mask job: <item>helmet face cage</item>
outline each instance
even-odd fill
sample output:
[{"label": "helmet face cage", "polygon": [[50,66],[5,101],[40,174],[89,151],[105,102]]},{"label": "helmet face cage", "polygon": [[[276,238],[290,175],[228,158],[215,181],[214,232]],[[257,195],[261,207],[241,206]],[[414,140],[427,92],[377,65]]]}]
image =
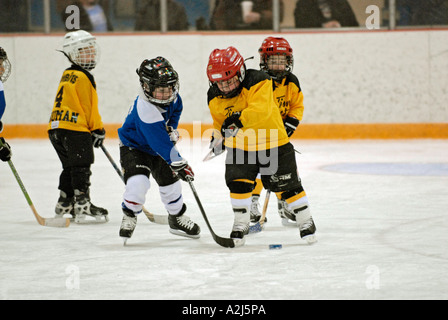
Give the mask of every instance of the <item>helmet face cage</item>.
[{"label": "helmet face cage", "polygon": [[6,81],[9,77],[11,73],[11,64],[4,49],[0,47],[0,79],[2,82],[6,82]]},{"label": "helmet face cage", "polygon": [[280,80],[287,75],[292,72],[293,68],[294,61],[293,56],[292,49],[289,44],[286,40],[282,38],[268,37],[263,41],[262,45],[259,49],[260,57],[260,69],[268,74],[276,80]]},{"label": "helmet face cage", "polygon": [[[137,71],[140,79],[140,83],[146,97],[150,101],[158,105],[165,105],[170,103],[177,97],[179,90],[179,78],[177,73],[169,62],[169,61],[162,57],[157,57],[157,58],[143,61],[140,67]],[[156,96],[156,90],[161,96]]]},{"label": "helmet face cage", "polygon": [[[226,49],[215,49],[210,55],[207,70],[207,74],[211,86],[215,88],[224,98],[230,98],[238,95],[242,88],[241,85],[245,77],[246,69],[243,58],[239,52],[233,47],[229,47]],[[223,88],[230,87],[234,87],[234,89],[230,91],[222,91],[219,87]]]},{"label": "helmet face cage", "polygon": [[99,50],[96,42],[90,42],[85,46],[79,47],[71,52],[70,57],[76,64],[89,71],[95,68],[99,58]]},{"label": "helmet face cage", "polygon": [[77,31],[67,34],[65,37],[64,51],[68,56],[72,62],[81,67],[89,71],[95,68],[97,63],[98,63],[100,54],[98,45],[97,45],[95,37],[84,31]]}]

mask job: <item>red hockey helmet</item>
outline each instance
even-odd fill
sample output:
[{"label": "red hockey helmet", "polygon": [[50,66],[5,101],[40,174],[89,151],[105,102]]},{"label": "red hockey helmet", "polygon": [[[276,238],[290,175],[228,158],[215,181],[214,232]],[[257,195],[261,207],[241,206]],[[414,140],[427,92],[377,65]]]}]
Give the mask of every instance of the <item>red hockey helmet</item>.
[{"label": "red hockey helmet", "polygon": [[[267,37],[263,42],[259,49],[260,59],[260,69],[266,72],[273,77],[279,79],[285,76],[292,71],[293,67],[293,50],[287,40],[283,38],[279,37]],[[284,70],[276,70],[269,68],[268,63],[268,59],[272,56],[286,56],[285,66]]]},{"label": "red hockey helmet", "polygon": [[213,83],[220,81],[228,80],[232,78],[237,75],[240,82],[244,81],[245,74],[245,66],[243,58],[236,48],[231,46],[225,49],[217,49],[213,50],[209,57],[209,60],[207,68],[207,74],[209,81]]}]

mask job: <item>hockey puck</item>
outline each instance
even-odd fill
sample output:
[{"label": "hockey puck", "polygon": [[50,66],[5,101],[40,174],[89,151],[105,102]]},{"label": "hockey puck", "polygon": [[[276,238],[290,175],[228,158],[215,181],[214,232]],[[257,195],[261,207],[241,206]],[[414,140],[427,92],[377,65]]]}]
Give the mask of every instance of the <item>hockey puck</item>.
[{"label": "hockey puck", "polygon": [[270,250],[278,250],[282,249],[282,245],[280,244],[270,244],[269,247]]}]

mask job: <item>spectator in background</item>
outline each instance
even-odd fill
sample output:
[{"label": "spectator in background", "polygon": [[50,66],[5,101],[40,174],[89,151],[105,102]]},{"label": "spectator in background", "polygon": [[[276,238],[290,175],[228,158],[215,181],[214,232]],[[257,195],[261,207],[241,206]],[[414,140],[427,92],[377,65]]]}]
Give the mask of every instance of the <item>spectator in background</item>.
[{"label": "spectator in background", "polygon": [[358,27],[359,24],[351,7],[347,0],[299,0],[296,4],[294,15],[296,28],[328,28],[351,27]]},{"label": "spectator in background", "polygon": [[0,33],[5,32],[24,32],[28,31],[28,1],[6,0],[0,0]]},{"label": "spectator in background", "polygon": [[[65,21],[72,13],[66,13],[66,9],[68,5],[73,5],[77,6],[80,10],[80,29],[85,31],[99,33],[97,32],[102,32],[113,31],[113,27],[109,20],[107,12],[108,12],[109,4],[107,0],[89,0],[69,1],[59,0],[58,7],[61,11],[62,19],[65,26]],[[75,31],[73,30],[67,30],[70,31]]]},{"label": "spectator in background", "polygon": [[[243,18],[242,8],[241,3],[244,1],[238,0],[216,0],[211,19],[210,26],[212,30],[236,30],[259,29],[264,29],[268,30],[273,28],[273,17],[272,6],[273,8],[272,0],[257,0],[249,1],[253,3],[251,12]],[[283,2],[280,0],[280,22],[283,18]]]},{"label": "spectator in background", "polygon": [[399,14],[399,18],[396,25],[406,26],[423,25],[448,25],[448,0],[427,0],[423,1],[419,0],[397,0],[396,4],[397,6],[397,11]]},{"label": "spectator in background", "polygon": [[[160,0],[143,0],[138,10],[135,27],[135,31],[161,30],[160,7]],[[167,22],[169,31],[173,31],[188,30],[188,26],[189,26],[186,12],[184,6],[173,0],[167,0]]]}]

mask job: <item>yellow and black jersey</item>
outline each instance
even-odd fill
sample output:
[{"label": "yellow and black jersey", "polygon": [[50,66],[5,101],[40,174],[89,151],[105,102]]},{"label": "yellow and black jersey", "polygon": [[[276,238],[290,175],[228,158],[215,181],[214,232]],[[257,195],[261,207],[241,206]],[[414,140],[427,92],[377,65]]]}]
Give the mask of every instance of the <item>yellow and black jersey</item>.
[{"label": "yellow and black jersey", "polygon": [[240,120],[243,125],[235,138],[227,138],[225,144],[227,147],[250,151],[266,150],[284,145],[289,142],[280,113],[273,96],[273,84],[268,75],[261,71],[250,69],[246,71],[246,76],[242,83],[242,90],[238,95],[232,98],[223,98],[215,87],[210,87],[208,94],[208,103],[213,122],[214,129],[220,133],[224,120],[235,112],[241,112]]},{"label": "yellow and black jersey", "polygon": [[274,81],[274,98],[277,104],[281,114],[283,120],[288,116],[293,117],[301,121],[303,117],[304,106],[303,103],[303,95],[302,91],[300,87],[299,81],[295,75],[290,73],[280,81],[280,82]]},{"label": "yellow and black jersey", "polygon": [[96,85],[93,76],[87,71],[75,65],[65,70],[62,76],[58,89],[48,127],[48,130],[57,129],[65,129],[75,131],[89,132],[103,128],[103,123],[98,108],[98,98],[96,90]]}]

